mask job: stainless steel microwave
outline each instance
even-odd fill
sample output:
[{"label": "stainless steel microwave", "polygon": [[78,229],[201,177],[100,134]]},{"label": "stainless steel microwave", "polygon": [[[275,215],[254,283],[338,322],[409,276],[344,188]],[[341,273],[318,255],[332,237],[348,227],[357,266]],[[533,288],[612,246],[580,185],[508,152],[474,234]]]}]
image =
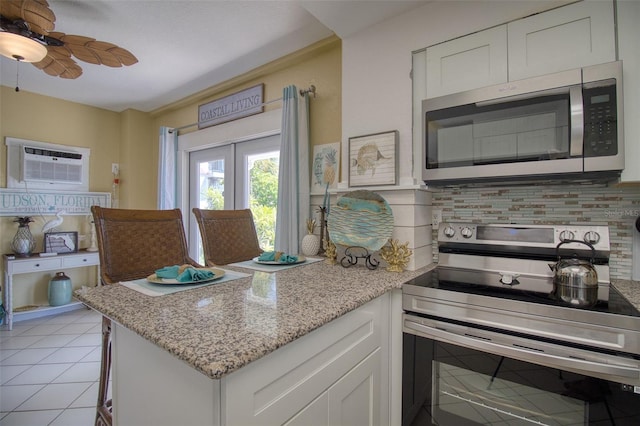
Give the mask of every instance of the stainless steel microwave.
[{"label": "stainless steel microwave", "polygon": [[422,178],[428,185],[465,184],[491,181],[506,182],[541,180],[612,180],[617,178],[624,167],[624,155],[622,111],[622,63],[618,61],[511,82],[424,100],[422,106],[424,145]]}]

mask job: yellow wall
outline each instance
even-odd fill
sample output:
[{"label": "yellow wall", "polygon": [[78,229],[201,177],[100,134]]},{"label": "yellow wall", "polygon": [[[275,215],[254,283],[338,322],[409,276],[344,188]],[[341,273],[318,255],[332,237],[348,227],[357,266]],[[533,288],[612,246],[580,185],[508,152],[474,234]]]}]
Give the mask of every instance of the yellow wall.
[{"label": "yellow wall", "polygon": [[[151,112],[156,121],[156,126],[181,127],[197,122],[198,106],[260,83],[264,83],[264,98],[266,102],[282,97],[283,88],[293,83],[300,89],[305,89],[312,85],[316,85],[317,97],[310,100],[310,140],[311,146],[341,141],[341,72],[342,66],[341,57],[342,53],[340,40],[336,37],[330,37],[307,48],[187,98],[179,102]],[[282,107],[278,101],[266,106],[265,111]],[[189,133],[198,129],[194,126],[181,131],[180,134]]]},{"label": "yellow wall", "polygon": [[[160,126],[179,127],[196,122],[199,105],[260,83],[264,84],[264,99],[268,101],[282,96],[282,88],[293,83],[301,90],[315,84],[318,96],[310,102],[311,145],[339,142],[341,137],[341,41],[336,37],[332,37],[221,84],[149,113],[129,109],[120,113],[30,93],[24,89],[16,93],[12,87],[0,86],[0,166],[0,187],[6,187],[6,153],[5,136],[58,144],[90,148],[90,191],[110,192],[112,182],[111,163],[120,164],[120,208],[152,209],[156,207],[157,188],[158,131]],[[14,306],[33,304],[47,304],[47,284],[52,274],[30,274],[17,276],[14,282]],[[81,236],[80,247],[89,246],[89,222],[86,216],[66,216],[60,231],[78,231]],[[11,253],[10,242],[18,227],[11,217],[0,217],[0,253]],[[96,284],[96,267],[65,271],[77,288],[84,284]],[[38,241],[37,252],[42,249],[41,226],[53,216],[36,217],[30,228]],[[279,102],[266,106],[266,110],[280,108]],[[192,127],[180,133],[195,131],[198,127]]]}]

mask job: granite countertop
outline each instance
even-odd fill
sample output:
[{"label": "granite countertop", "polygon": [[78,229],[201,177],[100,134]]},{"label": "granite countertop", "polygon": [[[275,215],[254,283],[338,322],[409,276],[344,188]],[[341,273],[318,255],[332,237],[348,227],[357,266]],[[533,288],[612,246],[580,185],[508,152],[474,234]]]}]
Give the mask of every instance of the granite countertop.
[{"label": "granite countertop", "polygon": [[253,274],[248,277],[156,297],[147,296],[119,284],[91,288],[74,293],[76,297],[90,307],[159,346],[211,378],[216,379],[230,373],[395,288],[400,288],[403,283],[431,269],[432,265],[417,270],[398,273],[389,272],[381,267],[372,271],[359,264],[346,268],[321,261],[271,273],[227,266],[222,268]]},{"label": "granite countertop", "polygon": [[640,281],[613,279],[611,283],[630,303],[634,305],[636,309],[640,310]]},{"label": "granite countertop", "polygon": [[[401,288],[403,283],[433,268],[435,264],[417,270],[398,273],[388,272],[382,267],[372,271],[360,264],[347,268],[322,261],[272,273],[267,273],[229,266],[223,268],[252,274],[248,277],[157,297],[150,297],[118,284],[77,291],[74,295],[87,305],[171,353],[212,379],[218,379],[355,309],[395,288]],[[613,280],[612,283],[636,308],[640,309],[640,282],[628,280]]]}]

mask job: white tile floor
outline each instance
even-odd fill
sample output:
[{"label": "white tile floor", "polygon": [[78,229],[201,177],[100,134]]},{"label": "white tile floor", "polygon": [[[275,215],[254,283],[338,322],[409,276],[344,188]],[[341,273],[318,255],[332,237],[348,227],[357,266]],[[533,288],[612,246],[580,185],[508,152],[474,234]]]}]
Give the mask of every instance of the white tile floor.
[{"label": "white tile floor", "polygon": [[13,330],[9,331],[5,325],[0,326],[0,426],[41,426],[45,425],[60,426],[89,426],[94,423],[100,365],[101,315],[85,308],[61,314],[18,322],[14,322]]}]

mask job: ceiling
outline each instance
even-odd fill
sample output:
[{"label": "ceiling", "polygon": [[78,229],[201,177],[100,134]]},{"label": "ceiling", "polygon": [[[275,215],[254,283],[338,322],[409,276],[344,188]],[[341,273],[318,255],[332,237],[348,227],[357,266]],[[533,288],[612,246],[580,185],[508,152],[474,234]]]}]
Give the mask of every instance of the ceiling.
[{"label": "ceiling", "polygon": [[17,62],[1,57],[0,84],[15,87],[18,72],[20,91],[27,91],[115,111],[131,108],[147,112],[161,107],[210,87],[335,34],[342,39],[366,27],[424,4],[428,0],[314,0],[310,1],[178,0],[47,0],[56,17],[55,30],[67,34],[81,35],[112,43],[129,50],[140,62],[128,67],[114,68],[77,61],[84,71],[79,78],[72,80],[49,76],[30,64]]}]

